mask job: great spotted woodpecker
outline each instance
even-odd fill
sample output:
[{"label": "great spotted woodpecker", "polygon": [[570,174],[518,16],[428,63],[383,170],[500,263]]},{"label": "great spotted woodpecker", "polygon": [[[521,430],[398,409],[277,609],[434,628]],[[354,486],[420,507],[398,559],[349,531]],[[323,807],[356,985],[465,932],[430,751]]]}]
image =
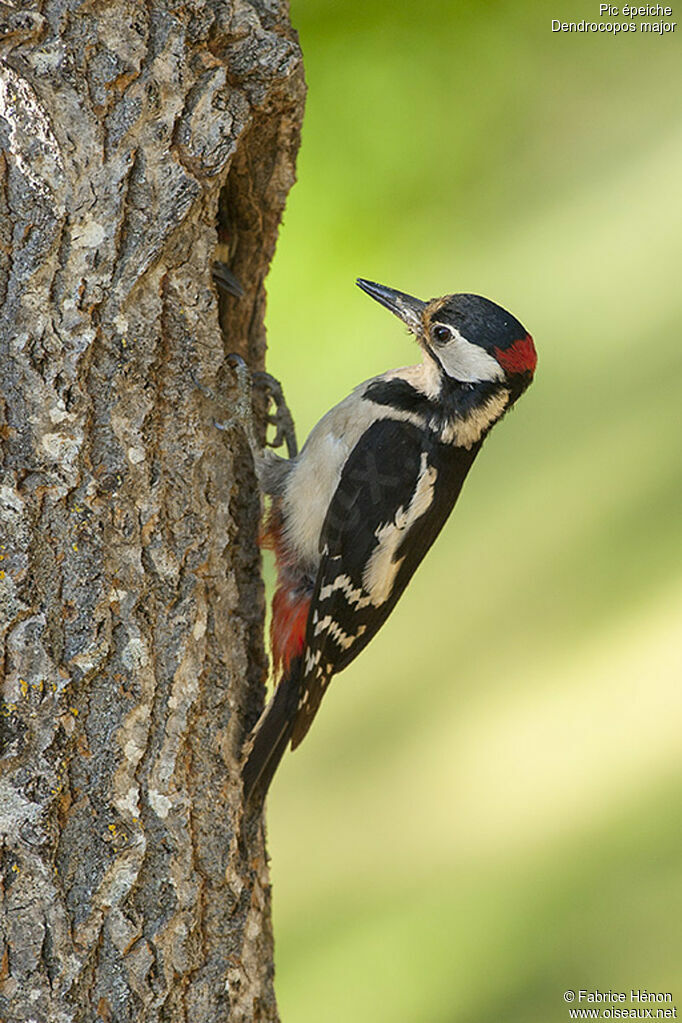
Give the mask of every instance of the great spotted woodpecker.
[{"label": "great spotted woodpecker", "polygon": [[533,340],[517,319],[490,300],[473,294],[455,294],[425,302],[393,289],[360,279],[358,286],[400,318],[415,336],[424,356],[420,364],[387,372],[362,384],[318,422],[297,457],[284,459],[266,450],[259,459],[258,472],[263,491],[272,497],[263,543],[275,551],[278,577],[272,607],[271,646],[278,687],[251,735],[243,775],[245,800],[257,793],[263,798],[288,743],[297,748],[307,733],[333,675],[348,666],[382,626],[447,519],[487,434],[530,385],[537,361]]}]

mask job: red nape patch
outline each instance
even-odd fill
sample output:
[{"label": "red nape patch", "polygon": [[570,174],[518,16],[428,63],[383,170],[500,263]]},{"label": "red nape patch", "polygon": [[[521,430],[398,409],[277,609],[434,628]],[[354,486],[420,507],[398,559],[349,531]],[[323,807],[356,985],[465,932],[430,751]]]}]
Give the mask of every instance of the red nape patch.
[{"label": "red nape patch", "polygon": [[286,675],[292,660],[303,653],[308,615],[311,601],[309,596],[299,595],[281,584],[276,591],[272,603],[271,642],[275,673],[279,677]]},{"label": "red nape patch", "polygon": [[497,359],[507,373],[513,374],[528,373],[534,374],[537,363],[537,355],[532,337],[526,334],[526,337],[516,341],[509,347],[505,349],[495,348],[494,352]]}]

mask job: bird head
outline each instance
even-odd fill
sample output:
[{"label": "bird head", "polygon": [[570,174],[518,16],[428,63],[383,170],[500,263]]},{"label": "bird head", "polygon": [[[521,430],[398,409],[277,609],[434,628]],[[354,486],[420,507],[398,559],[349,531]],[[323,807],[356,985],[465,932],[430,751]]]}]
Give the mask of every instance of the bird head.
[{"label": "bird head", "polygon": [[400,318],[415,335],[426,355],[437,363],[443,376],[459,383],[472,384],[498,381],[511,387],[515,400],[530,383],[536,367],[537,357],[532,338],[516,318],[491,300],[474,294],[453,294],[425,302],[402,292],[358,278],[358,286]]}]

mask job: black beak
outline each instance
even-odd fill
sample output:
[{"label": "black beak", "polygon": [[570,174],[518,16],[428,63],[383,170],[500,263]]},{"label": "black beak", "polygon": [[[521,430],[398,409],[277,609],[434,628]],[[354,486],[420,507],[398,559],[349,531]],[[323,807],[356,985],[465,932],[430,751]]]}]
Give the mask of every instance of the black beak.
[{"label": "black beak", "polygon": [[422,333],[423,327],[422,315],[427,303],[409,295],[388,287],[383,286],[363,279],[359,279],[355,282],[361,289],[400,318],[414,334]]}]

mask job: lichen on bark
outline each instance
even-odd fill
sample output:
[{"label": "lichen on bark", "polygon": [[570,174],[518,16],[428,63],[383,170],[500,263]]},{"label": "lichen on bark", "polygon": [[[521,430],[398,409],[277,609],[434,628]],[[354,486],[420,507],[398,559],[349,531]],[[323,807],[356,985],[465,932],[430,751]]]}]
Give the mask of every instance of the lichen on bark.
[{"label": "lichen on bark", "polygon": [[[264,282],[287,192],[293,182],[304,96],[301,57],[285,3],[253,0],[136,3],[131,0],[45,0],[21,7],[0,3],[0,481],[0,1020],[7,1021],[275,1021],[268,875],[262,826],[241,827],[239,763],[241,745],[262,704],[266,664],[262,636],[263,602],[257,536],[258,499],[246,444],[239,431],[215,431],[214,408],[194,381],[214,389],[228,407],[238,396],[224,356],[235,350],[257,369],[264,361]],[[245,291],[242,299],[221,298],[220,325],[210,266],[216,255],[229,260]]]}]

